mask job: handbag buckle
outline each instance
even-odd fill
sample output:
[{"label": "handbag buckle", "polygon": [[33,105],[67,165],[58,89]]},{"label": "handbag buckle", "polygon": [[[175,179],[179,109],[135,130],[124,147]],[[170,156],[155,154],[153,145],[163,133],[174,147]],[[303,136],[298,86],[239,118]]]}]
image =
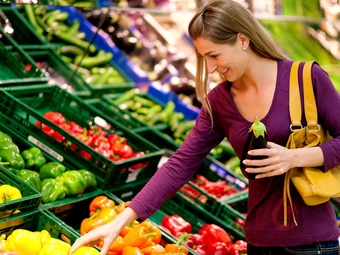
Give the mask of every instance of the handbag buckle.
[{"label": "handbag buckle", "polygon": [[[316,127],[316,130],[313,131],[319,132],[320,130],[320,125],[319,124],[315,124],[315,125],[307,125],[306,128],[307,132],[309,132],[314,129],[313,128],[314,127]],[[309,128],[311,126],[312,128]]]},{"label": "handbag buckle", "polygon": [[290,127],[290,131],[292,132],[296,130],[299,130],[303,128],[302,124],[298,125],[295,125],[291,124]]}]

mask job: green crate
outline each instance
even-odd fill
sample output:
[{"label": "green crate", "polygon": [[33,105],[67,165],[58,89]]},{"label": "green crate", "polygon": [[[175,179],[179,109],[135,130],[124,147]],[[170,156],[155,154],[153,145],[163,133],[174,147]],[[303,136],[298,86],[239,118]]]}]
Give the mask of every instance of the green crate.
[{"label": "green crate", "polygon": [[66,242],[73,244],[76,239],[80,237],[80,234],[75,231],[60,220],[56,217],[50,212],[46,210],[41,209],[37,209],[26,213],[21,215],[16,215],[15,218],[8,220],[10,221],[0,222],[0,234],[9,235],[16,229],[25,229],[31,231],[38,231],[47,230],[53,238],[57,238]]},{"label": "green crate", "polygon": [[[189,200],[203,210],[207,210],[214,214],[220,209],[221,203],[226,200],[234,196],[239,193],[243,193],[243,190],[247,189],[248,185],[246,181],[242,179],[231,171],[227,169],[218,161],[211,156],[208,155],[203,161],[197,170],[195,174],[200,174],[210,181],[214,181],[213,182],[222,180],[226,181],[226,185],[235,190],[237,193],[219,198],[209,193],[197,185],[191,180],[178,191]],[[172,151],[166,150],[163,157],[164,161],[174,153]],[[223,171],[223,178],[216,169],[218,168],[221,171]]]},{"label": "green crate", "polygon": [[[121,124],[111,119],[107,119],[104,121],[112,127],[107,132],[114,132],[125,137],[129,142],[134,151],[143,151],[147,153],[143,156],[131,158],[115,162],[107,158],[68,133],[63,129],[43,117],[43,113],[50,111],[61,112],[67,120],[72,120],[84,127],[89,127],[89,123],[95,123],[97,118],[104,119],[96,109],[88,105],[80,98],[62,89],[58,86],[46,86],[38,85],[20,89],[10,88],[0,91],[0,118],[6,127],[16,130],[18,134],[26,139],[36,139],[43,148],[48,148],[50,154],[60,161],[68,160],[73,162],[80,168],[84,168],[95,173],[97,177],[101,179],[103,184],[102,189],[135,181],[147,180],[155,173],[160,159],[163,154],[162,150],[144,138],[127,129]],[[50,127],[64,137],[62,143],[45,133],[40,126],[36,126],[37,121]],[[91,155],[91,159],[87,159],[79,154],[79,150]],[[137,164],[143,165],[143,167],[130,171]],[[68,146],[70,143],[75,145],[78,149],[73,149]]]},{"label": "green crate", "polygon": [[[10,85],[12,86],[17,85],[47,82],[48,78],[29,56],[14,40],[4,33],[0,27],[0,35],[1,39],[0,44],[0,56],[1,60],[0,69],[0,86],[2,87]],[[8,41],[8,47],[4,42]]]},{"label": "green crate", "polygon": [[[169,215],[178,214],[187,221],[191,223],[192,227],[192,233],[197,233],[201,227],[205,224],[214,224],[218,225],[227,231],[233,241],[240,239],[245,240],[244,229],[239,223],[244,221],[244,216],[238,212],[228,205],[224,205],[223,210],[223,218],[220,214],[217,215],[208,210],[204,209],[195,203],[194,203],[182,194],[180,192],[176,192],[173,196],[166,200],[159,209],[150,219],[156,223],[160,224],[161,220],[165,215]],[[218,211],[222,213],[222,208]]]},{"label": "green crate", "polygon": [[47,41],[43,39],[23,16],[20,12],[23,8],[21,7],[9,6],[1,5],[0,8],[4,13],[7,17],[14,31],[11,36],[15,42],[19,45],[24,49],[29,48],[35,48],[39,49],[48,47]]},{"label": "green crate", "polygon": [[21,191],[22,198],[18,199],[14,199],[4,203],[0,203],[0,222],[7,221],[12,218],[22,214],[33,210],[37,208],[41,202],[42,194],[34,189],[23,181],[13,173],[6,168],[2,165],[0,165],[0,185],[7,184],[17,188]]},{"label": "green crate", "polygon": [[91,97],[91,92],[89,88],[89,84],[81,77],[79,73],[74,72],[64,60],[52,49],[47,49],[45,50],[25,50],[28,54],[37,64],[49,78],[48,84],[57,84],[62,88],[75,95],[83,97]]},{"label": "green crate", "polygon": [[108,105],[105,101],[100,98],[93,98],[89,99],[85,99],[86,104],[90,105],[98,110],[101,114],[103,116],[108,119],[113,119],[119,122],[125,126],[126,128],[133,129],[146,126],[145,125],[145,124],[137,120],[137,122],[135,119],[131,119],[130,115],[124,114],[124,112],[119,108],[117,108],[113,106]]},{"label": "green crate", "polygon": [[[102,192],[88,198],[75,200],[71,203],[63,204],[55,204],[55,206],[48,209],[49,212],[51,213],[70,228],[74,230],[75,232],[79,233],[82,220],[89,217],[89,206],[91,202],[95,197],[100,195],[104,195],[113,200],[117,206],[118,205],[125,202],[117,196],[111,192],[106,191],[102,191]],[[161,243],[175,243],[179,240],[173,236],[161,228],[160,227],[162,235],[162,239]],[[159,227],[157,224],[150,219],[147,219],[152,223]],[[194,254],[192,251],[190,254]]]},{"label": "green crate", "polygon": [[222,202],[222,204],[226,204],[230,206],[242,214],[246,217],[247,212],[248,200],[248,189],[246,189],[236,194],[231,196],[226,200]]}]

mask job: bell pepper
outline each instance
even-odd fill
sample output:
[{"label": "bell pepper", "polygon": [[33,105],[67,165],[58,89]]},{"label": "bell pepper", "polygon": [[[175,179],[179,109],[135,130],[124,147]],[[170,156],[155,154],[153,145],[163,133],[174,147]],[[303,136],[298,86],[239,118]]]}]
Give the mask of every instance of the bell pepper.
[{"label": "bell pepper", "polygon": [[231,246],[232,242],[230,237],[228,233],[222,228],[219,226],[215,224],[206,224],[202,226],[198,232],[203,238],[203,242],[204,242],[208,250],[209,250],[210,246],[213,246],[214,244],[219,242],[224,243],[228,246]]},{"label": "bell pepper", "polygon": [[40,170],[41,167],[46,163],[46,159],[41,150],[37,147],[32,147],[29,149],[25,150],[21,152],[21,156],[22,156],[25,162],[25,168],[28,169]]},{"label": "bell pepper", "polygon": [[13,142],[12,137],[6,133],[1,131],[0,132],[0,143],[4,142],[5,141]]},{"label": "bell pepper", "polygon": [[146,226],[139,224],[138,226],[130,230],[123,238],[126,246],[141,247],[147,242],[149,237],[156,237],[157,234],[154,232],[148,232],[148,228]]},{"label": "bell pepper", "polygon": [[47,163],[41,167],[39,172],[39,176],[42,181],[45,179],[50,178],[55,178],[59,176],[65,172],[66,168],[64,165],[58,162],[51,162]]},{"label": "bell pepper", "polygon": [[[138,226],[139,226],[140,223],[136,220],[133,221],[125,226],[124,227],[121,231],[120,233],[120,237],[121,236],[123,237],[133,229]],[[117,210],[116,211],[118,214]]]},{"label": "bell pepper", "polygon": [[79,171],[75,170],[70,170],[61,174],[60,176],[56,177],[56,180],[62,184],[64,186],[66,194],[65,194],[67,197],[72,196],[77,196],[84,193],[86,185],[86,181],[82,174]]},{"label": "bell pepper", "polygon": [[122,255],[143,255],[143,254],[140,249],[139,247],[130,246],[126,246],[123,248]]},{"label": "bell pepper", "polygon": [[0,186],[0,203],[5,203],[9,201],[22,198],[22,196],[21,192],[18,188],[8,184],[4,184]]},{"label": "bell pepper", "polygon": [[51,111],[44,113],[43,117],[49,120],[55,124],[58,125],[58,126],[66,123],[66,120],[62,113],[58,112],[54,112]]},{"label": "bell pepper", "polygon": [[52,254],[65,255],[69,255],[70,249],[71,249],[71,245],[66,242],[59,239],[54,238],[50,238],[49,241],[44,244],[41,249],[39,255],[48,255]]},{"label": "bell pepper", "polygon": [[17,172],[16,175],[25,182],[32,186],[34,188],[38,191],[42,190],[41,189],[41,181],[39,177],[39,173],[35,171],[26,169],[22,169]]},{"label": "bell pepper", "polygon": [[25,167],[25,163],[23,158],[20,153],[20,151],[17,145],[13,142],[8,141],[4,141],[0,146],[0,154],[1,160],[2,162],[6,162],[8,163],[7,167],[12,171],[16,171],[24,168]]},{"label": "bell pepper", "polygon": [[100,255],[100,252],[96,249],[93,247],[86,246],[82,246],[77,249],[77,250],[72,253],[72,255]]},{"label": "bell pepper", "polygon": [[38,255],[42,246],[41,241],[38,235],[35,233],[31,231],[24,229],[16,229],[8,236],[7,240],[7,244],[8,248],[10,251],[14,251],[20,255]]},{"label": "bell pepper", "polygon": [[87,233],[93,229],[97,227],[105,224],[109,222],[116,217],[117,213],[114,208],[106,207],[105,207],[100,210],[98,210],[88,218],[83,219],[80,226],[80,234],[83,235]]},{"label": "bell pepper", "polygon": [[247,253],[247,242],[243,240],[237,240],[232,246],[230,251],[230,255],[246,255]]},{"label": "bell pepper", "polygon": [[[118,253],[120,254],[125,246],[125,244],[122,236],[118,235],[118,236],[110,246],[108,252],[110,254],[114,253]],[[97,245],[101,248],[103,247],[103,243],[102,241]]]},{"label": "bell pepper", "polygon": [[115,208],[115,201],[111,199],[104,195],[99,195],[92,199],[92,200],[89,206],[90,216],[91,216],[99,210],[101,210],[106,207],[113,208]]},{"label": "bell pepper", "polygon": [[42,181],[42,186],[41,190],[42,196],[42,202],[44,203],[48,203],[56,201],[62,199],[66,197],[66,192],[64,187],[62,183],[58,182],[56,179],[52,178],[47,178]]},{"label": "bell pepper", "polygon": [[192,230],[192,225],[180,216],[175,214],[173,215],[168,215],[162,218],[161,223],[161,225],[165,227],[166,229],[170,231],[171,234],[176,236],[178,232],[185,233],[190,233]]},{"label": "bell pepper", "polygon": [[86,184],[85,186],[85,190],[93,190],[97,187],[97,183],[96,176],[95,174],[89,171],[84,169],[82,169],[78,170],[81,175],[82,175],[85,180]]},{"label": "bell pepper", "polygon": [[229,254],[231,249],[231,245],[223,242],[216,242],[208,246],[207,250],[207,254]]},{"label": "bell pepper", "polygon": [[165,252],[168,253],[183,254],[187,255],[189,253],[188,248],[180,244],[174,243],[170,243],[165,245]]},{"label": "bell pepper", "polygon": [[160,244],[155,244],[153,245],[152,245],[142,248],[141,251],[144,255],[162,254],[165,252],[165,247]]}]

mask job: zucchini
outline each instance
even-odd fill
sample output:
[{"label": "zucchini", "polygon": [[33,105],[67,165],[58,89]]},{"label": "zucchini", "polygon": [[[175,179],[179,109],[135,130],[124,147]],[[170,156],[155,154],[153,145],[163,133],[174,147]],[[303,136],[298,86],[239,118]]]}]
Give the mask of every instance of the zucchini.
[{"label": "zucchini", "polygon": [[[255,179],[256,174],[251,173],[247,173],[243,170],[247,167],[242,163],[244,159],[263,159],[267,157],[268,156],[252,156],[248,154],[248,151],[251,150],[258,149],[267,148],[267,137],[266,128],[264,124],[257,118],[256,119],[250,127],[248,137],[245,146],[243,150],[242,156],[240,164],[241,169],[245,176],[250,179]],[[256,165],[252,167],[256,168]]]}]

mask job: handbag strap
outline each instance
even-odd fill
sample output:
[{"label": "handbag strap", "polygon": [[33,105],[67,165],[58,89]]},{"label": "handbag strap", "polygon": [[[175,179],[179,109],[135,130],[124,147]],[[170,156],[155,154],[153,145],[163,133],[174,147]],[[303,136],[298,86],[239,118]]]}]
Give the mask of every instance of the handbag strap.
[{"label": "handbag strap", "polygon": [[[303,86],[304,106],[304,113],[306,118],[307,124],[307,128],[310,129],[314,127],[318,127],[317,118],[317,110],[312,83],[311,70],[314,61],[309,61],[304,63],[303,70],[303,75],[302,82]],[[289,103],[289,108],[291,120],[291,130],[297,128],[302,128],[301,119],[302,114],[301,105],[299,102],[301,102],[298,74],[298,68],[301,62],[293,62],[291,69],[290,78]]]},{"label": "handbag strap", "polygon": [[[317,110],[312,83],[311,73],[311,69],[314,62],[313,61],[309,61],[304,63],[303,70],[302,82],[303,86],[304,106],[304,113],[306,118],[307,124],[307,130],[310,130],[314,127],[320,128],[317,123]],[[289,107],[291,122],[290,128],[292,132],[299,129],[303,128],[301,121],[302,118],[301,101],[298,74],[298,69],[301,62],[293,62],[290,73],[289,103]],[[294,212],[293,205],[290,193],[290,170],[285,175],[283,196],[284,210],[284,226],[287,226],[287,197],[291,208],[292,215],[295,225],[297,225],[297,223]]]}]

